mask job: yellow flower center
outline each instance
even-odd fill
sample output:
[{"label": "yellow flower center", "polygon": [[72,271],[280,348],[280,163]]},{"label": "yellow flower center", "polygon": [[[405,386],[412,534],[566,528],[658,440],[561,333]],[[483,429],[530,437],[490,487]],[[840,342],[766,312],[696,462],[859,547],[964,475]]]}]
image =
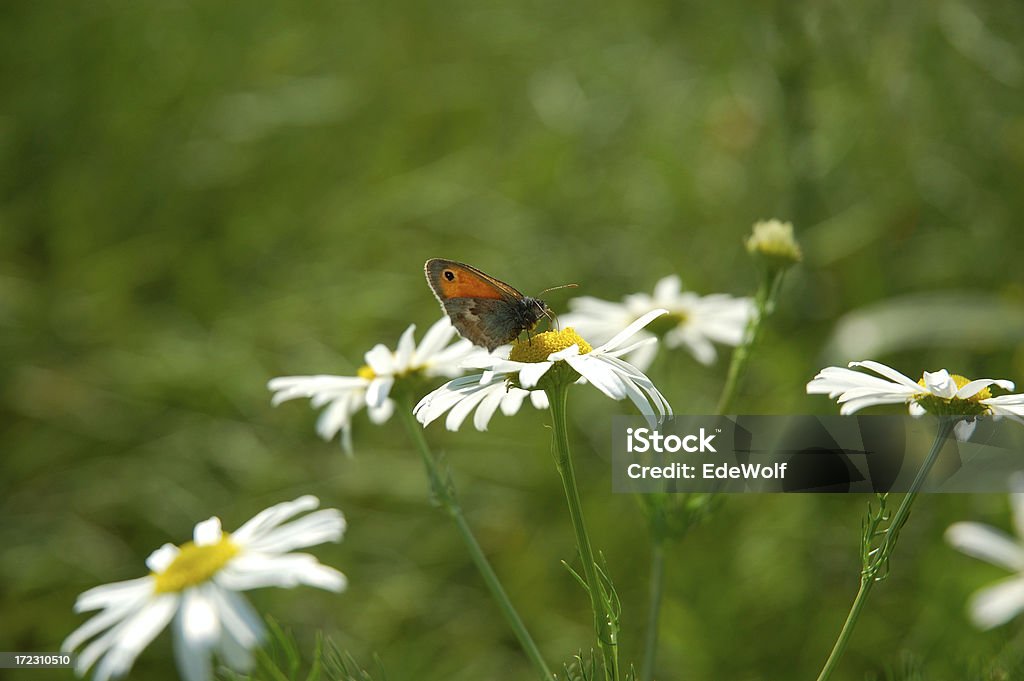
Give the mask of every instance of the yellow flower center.
[{"label": "yellow flower center", "polygon": [[155,593],[168,593],[179,592],[187,588],[206,582],[241,550],[232,540],[226,532],[216,544],[198,546],[191,542],[184,543],[179,549],[179,553],[168,567],[160,573],[155,573]]},{"label": "yellow flower center", "polygon": [[[913,399],[928,411],[935,414],[950,415],[981,415],[989,412],[988,407],[980,403],[981,400],[992,398],[992,394],[989,388],[985,387],[969,398],[943,398],[927,392],[915,394]],[[951,374],[950,376],[959,390],[972,380],[961,375]],[[917,383],[923,387],[927,387],[923,376]]]},{"label": "yellow flower center", "polygon": [[573,345],[577,345],[581,355],[591,352],[592,348],[574,329],[568,327],[560,331],[548,331],[529,337],[525,341],[516,339],[513,344],[509,359],[514,361],[528,363],[535,363],[547,361],[549,354],[563,350]]},{"label": "yellow flower center", "polygon": [[377,377],[375,373],[369,365],[364,365],[359,368],[357,372],[357,376],[363,378],[367,380],[372,380]]}]

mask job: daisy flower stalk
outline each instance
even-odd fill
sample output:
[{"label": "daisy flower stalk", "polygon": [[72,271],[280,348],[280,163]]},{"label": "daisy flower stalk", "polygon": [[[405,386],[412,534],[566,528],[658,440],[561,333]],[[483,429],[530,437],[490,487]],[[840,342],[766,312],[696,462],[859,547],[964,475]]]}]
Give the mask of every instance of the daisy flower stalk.
[{"label": "daisy flower stalk", "polygon": [[749,319],[741,341],[732,356],[725,383],[717,408],[718,415],[730,413],[739,386],[747,368],[752,350],[759,340],[765,320],[774,312],[786,270],[802,261],[803,257],[801,249],[794,236],[792,224],[774,219],[755,223],[751,234],[745,241],[746,250],[760,266],[761,277],[754,301],[755,310]]},{"label": "daisy flower stalk", "polygon": [[258,614],[239,592],[267,586],[290,588],[302,584],[336,592],[345,589],[347,579],[339,571],[319,563],[314,556],[292,550],[341,540],[346,520],[337,509],[321,509],[292,521],[295,516],[320,506],[317,497],[306,496],[265,509],[232,533],[223,532],[217,516],[200,523],[194,529],[192,541],[178,546],[166,544],[151,554],[146,562],[152,573],[145,577],[95,587],[81,594],[74,605],[77,612],[102,610],[68,636],[61,646],[66,653],[86,644],[77,658],[76,673],[81,677],[92,667],[94,681],[105,681],[127,674],[139,654],[168,624],[172,624],[175,656],[179,672],[186,681],[209,681],[212,677],[212,658],[215,653],[229,668],[245,672],[253,667],[253,650],[261,645],[267,633]]},{"label": "daisy flower stalk", "polygon": [[[462,511],[452,479],[443,468],[429,446],[423,432],[413,413],[411,402],[406,396],[403,400],[400,412],[407,430],[421,456],[425,468],[433,499],[453,521],[474,564],[531,664],[541,679],[549,681],[554,677],[539,649],[514,606],[504,587],[483,551]],[[527,395],[527,391],[516,389],[515,394],[498,401],[510,413],[515,413]]]},{"label": "daisy flower stalk", "polygon": [[715,493],[684,493],[664,491],[662,492],[637,495],[646,518],[651,542],[651,550],[649,563],[647,617],[645,628],[644,646],[638,679],[644,681],[653,680],[660,630],[660,614],[665,582],[665,545],[673,540],[680,541],[694,527],[709,518],[725,498]]},{"label": "daisy flower stalk", "polygon": [[946,541],[959,551],[1015,573],[1010,577],[982,589],[973,594],[968,602],[968,613],[973,624],[980,629],[987,630],[1004,624],[1024,611],[1024,486],[1019,477],[1013,481],[1014,492],[1009,495],[1016,538],[1012,538],[999,529],[975,522],[959,522],[950,526],[945,533]]},{"label": "daisy flower stalk", "polygon": [[272,400],[274,406],[295,398],[310,398],[313,408],[325,408],[317,422],[317,432],[324,440],[330,440],[340,432],[341,445],[348,454],[352,452],[351,431],[352,417],[365,407],[373,424],[382,424],[390,419],[396,407],[391,392],[403,384],[437,376],[452,377],[462,374],[461,362],[478,349],[465,339],[450,343],[457,333],[446,316],[431,325],[418,346],[414,340],[415,325],[411,325],[403,332],[394,351],[383,344],[378,344],[364,354],[365,364],[356,372],[356,376],[316,375],[275,377],[268,382],[268,387],[274,394]]},{"label": "daisy flower stalk", "polygon": [[[462,363],[475,354],[483,354],[482,350],[463,339],[451,342],[457,333],[446,315],[432,325],[418,345],[414,342],[415,325],[410,325],[402,335],[394,351],[380,343],[365,354],[365,364],[354,377],[323,375],[277,377],[267,384],[274,393],[273,405],[300,397],[308,397],[315,408],[326,407],[318,420],[317,431],[324,439],[331,440],[340,430],[342,446],[351,454],[351,417],[365,406],[373,423],[384,423],[397,411],[421,456],[434,501],[451,517],[472,560],[532,664],[542,678],[551,680],[552,674],[481,548],[459,505],[453,482],[432,452],[412,414],[412,397],[428,379],[439,376],[452,377],[464,373]],[[501,396],[496,403],[506,414],[514,414],[527,399],[540,408],[547,407],[543,394],[516,388]]]},{"label": "daisy flower stalk", "polygon": [[[951,434],[960,439],[966,439],[974,428],[974,417],[985,415],[1005,417],[1024,422],[1024,395],[992,396],[991,387],[1014,390],[1013,382],[1003,379],[971,379],[942,370],[924,373],[918,382],[888,366],[871,360],[849,363],[850,368],[825,367],[807,385],[808,394],[826,394],[840,404],[840,414],[851,414],[870,406],[886,404],[907,404],[910,415],[919,416],[928,413],[938,417],[937,433],[931,449],[894,514],[890,518],[885,509],[887,495],[878,495],[879,508],[873,513],[870,507],[862,544],[862,568],[859,588],[843,627],[818,679],[824,681],[829,678],[838,664],[873,585],[885,578],[889,561],[914,502],[946,441]],[[854,367],[866,369],[876,375],[853,370]]]},{"label": "daisy flower stalk", "polygon": [[413,412],[424,427],[447,412],[446,426],[454,431],[475,408],[474,424],[482,431],[496,410],[502,394],[514,387],[529,389],[537,387],[545,391],[553,422],[552,450],[562,483],[582,565],[583,577],[591,604],[598,647],[601,652],[606,681],[619,680],[618,649],[619,617],[617,595],[596,560],[585,522],[568,439],[567,400],[570,386],[584,381],[614,400],[630,399],[653,426],[672,412],[668,402],[644,373],[621,358],[644,344],[657,342],[654,338],[635,339],[638,333],[667,310],[654,310],[642,316],[601,346],[593,347],[572,328],[538,334],[527,340],[514,343],[507,360],[494,355],[474,358],[474,363],[483,373],[456,379],[423,398]]}]

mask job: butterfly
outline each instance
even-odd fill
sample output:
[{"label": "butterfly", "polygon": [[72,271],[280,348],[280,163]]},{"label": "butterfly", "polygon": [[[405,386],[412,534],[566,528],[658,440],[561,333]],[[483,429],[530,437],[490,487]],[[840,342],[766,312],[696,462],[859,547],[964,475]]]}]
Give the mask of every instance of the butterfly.
[{"label": "butterfly", "polygon": [[451,260],[433,258],[426,262],[424,268],[427,282],[456,329],[465,338],[489,351],[514,340],[524,331],[531,331],[542,317],[552,318],[553,314],[543,300],[526,296],[511,286],[494,278],[471,266]]}]

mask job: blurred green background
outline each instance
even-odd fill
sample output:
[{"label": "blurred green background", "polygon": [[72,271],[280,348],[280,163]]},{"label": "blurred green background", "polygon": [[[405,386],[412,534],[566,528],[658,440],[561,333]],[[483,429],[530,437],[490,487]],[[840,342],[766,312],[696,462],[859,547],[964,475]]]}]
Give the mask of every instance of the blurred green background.
[{"label": "blurred green background", "polygon": [[[272,503],[310,492],[345,511],[351,525],[344,543],[313,550],[351,578],[347,593],[259,590],[251,600],[293,630],[304,647],[321,628],[366,664],[379,652],[391,680],[523,680],[532,674],[444,516],[430,506],[420,463],[397,421],[380,428],[357,416],[354,459],[314,436],[315,413],[299,401],[271,409],[265,381],[280,374],[353,373],[373,343],[393,343],[410,322],[424,330],[440,313],[421,275],[423,260],[436,255],[470,262],[528,292],[571,281],[581,288],[547,296],[556,312],[575,293],[618,299],[676,271],[696,291],[750,295],[758,280],[740,242],[756,219],[793,220],[807,259],[790,277],[736,405],[744,413],[833,413],[829,400],[804,395],[804,384],[824,365],[871,357],[918,376],[925,368],[1024,381],[1024,286],[1020,272],[1024,202],[1024,7],[1017,0],[884,3],[476,2],[67,2],[35,0],[0,9],[0,649],[47,651],[85,619],[70,610],[77,594],[94,585],[143,575],[145,555],[166,541],[185,542],[196,522],[217,513],[229,530]],[[658,679],[814,679],[857,587],[859,525],[867,497],[737,496],[671,551]],[[488,433],[427,431],[432,444],[446,453],[470,521],[552,665],[591,643],[585,596],[559,564],[575,551],[542,413],[526,410],[514,418],[495,417]],[[1005,573],[952,551],[940,538],[949,522],[971,518],[1010,528],[1006,496],[928,496],[919,501],[897,551],[891,578],[875,591],[836,679],[860,681],[916,658],[929,679],[1022,679],[1020,622],[979,634],[965,620],[965,598]],[[610,494],[606,416],[628,408],[579,389],[570,406],[586,513],[624,601],[623,658],[639,662],[648,561],[642,516],[635,499]],[[707,369],[683,354],[662,355],[649,372],[680,413],[713,410],[729,354],[717,365]],[[138,659],[132,679],[176,679],[166,633]],[[66,679],[71,673],[35,671],[3,678]]]}]

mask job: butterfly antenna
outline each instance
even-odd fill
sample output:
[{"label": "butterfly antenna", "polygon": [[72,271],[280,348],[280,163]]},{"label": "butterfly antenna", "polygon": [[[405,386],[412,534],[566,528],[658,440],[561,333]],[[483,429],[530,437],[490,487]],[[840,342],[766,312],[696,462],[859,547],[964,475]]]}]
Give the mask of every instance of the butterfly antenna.
[{"label": "butterfly antenna", "polygon": [[[560,329],[557,317],[550,309],[542,305],[541,310],[544,315],[549,321],[552,324],[555,331],[559,331]],[[571,283],[558,286],[547,288],[543,290],[537,295],[539,296],[551,291],[567,288],[577,288],[579,285],[575,283]]]},{"label": "butterfly antenna", "polygon": [[550,291],[566,288],[577,288],[579,285],[575,283],[569,283],[571,284],[566,284],[558,286],[548,288],[541,291],[538,295],[542,295]]}]

